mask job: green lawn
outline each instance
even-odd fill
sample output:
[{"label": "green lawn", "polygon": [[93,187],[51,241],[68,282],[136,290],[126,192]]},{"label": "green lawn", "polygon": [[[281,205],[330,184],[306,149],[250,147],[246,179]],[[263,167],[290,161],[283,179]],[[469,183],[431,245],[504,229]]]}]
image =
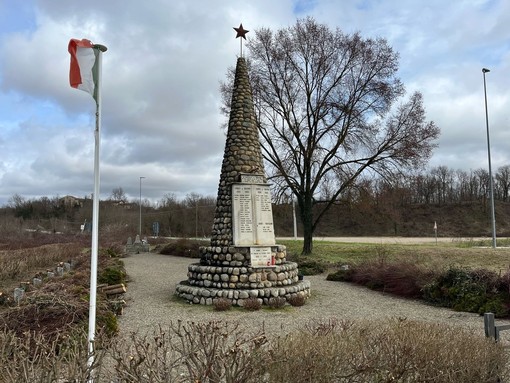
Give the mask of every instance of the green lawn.
[{"label": "green lawn", "polygon": [[[345,263],[351,263],[371,258],[398,259],[411,259],[415,262],[426,265],[440,267],[457,266],[475,268],[484,268],[503,273],[510,268],[510,247],[499,247],[495,249],[490,247],[490,241],[469,241],[441,242],[437,244],[381,244],[314,241],[312,258],[324,261],[334,265]],[[278,242],[287,247],[288,256],[299,255],[302,249],[302,240],[282,240]],[[498,242],[498,246],[508,245]]]}]

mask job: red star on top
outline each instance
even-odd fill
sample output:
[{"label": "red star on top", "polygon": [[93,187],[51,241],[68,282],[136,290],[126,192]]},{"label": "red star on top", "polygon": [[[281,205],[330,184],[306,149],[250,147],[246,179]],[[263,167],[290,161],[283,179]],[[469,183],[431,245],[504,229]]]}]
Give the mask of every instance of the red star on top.
[{"label": "red star on top", "polygon": [[246,33],[250,32],[249,31],[244,29],[241,22],[239,28],[237,28],[233,27],[233,28],[237,33],[236,38],[241,37],[245,39],[246,39]]}]

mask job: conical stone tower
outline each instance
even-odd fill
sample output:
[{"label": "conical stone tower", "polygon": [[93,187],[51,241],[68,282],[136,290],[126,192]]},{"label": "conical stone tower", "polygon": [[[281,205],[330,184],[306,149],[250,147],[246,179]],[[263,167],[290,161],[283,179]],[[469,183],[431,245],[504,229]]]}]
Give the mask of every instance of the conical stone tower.
[{"label": "conical stone tower", "polygon": [[275,243],[270,189],[265,175],[257,127],[254,112],[253,100],[245,58],[239,57],[237,63],[227,136],[218,190],[217,201],[210,246],[200,248],[200,263],[188,266],[188,280],[177,284],[176,294],[192,303],[211,305],[216,298],[232,299],[232,304],[242,306],[245,299],[252,297],[259,299],[266,305],[271,297],[283,297],[288,300],[293,295],[310,296],[310,281],[299,280],[297,263],[286,261],[286,247]]},{"label": "conical stone tower", "polygon": [[211,246],[230,246],[234,244],[233,231],[232,185],[241,182],[250,175],[254,176],[261,184],[266,182],[257,126],[254,114],[253,101],[245,59],[241,56],[237,62],[227,137],[220,177],[214,223],[211,238]]}]

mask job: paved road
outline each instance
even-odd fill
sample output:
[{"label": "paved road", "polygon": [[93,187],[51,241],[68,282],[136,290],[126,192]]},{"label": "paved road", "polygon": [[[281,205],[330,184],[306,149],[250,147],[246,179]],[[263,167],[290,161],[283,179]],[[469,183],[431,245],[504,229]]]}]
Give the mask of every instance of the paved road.
[{"label": "paved road", "polygon": [[[438,237],[437,239],[434,237],[382,237],[326,237],[314,236],[314,241],[331,241],[336,242],[359,243],[370,243],[393,244],[429,244],[442,243],[468,242],[473,241],[491,241],[491,238],[487,237]],[[280,237],[277,239],[286,240],[293,240],[295,237]],[[297,237],[298,240],[303,240],[303,237]],[[500,239],[508,239],[506,238],[497,238]]]}]

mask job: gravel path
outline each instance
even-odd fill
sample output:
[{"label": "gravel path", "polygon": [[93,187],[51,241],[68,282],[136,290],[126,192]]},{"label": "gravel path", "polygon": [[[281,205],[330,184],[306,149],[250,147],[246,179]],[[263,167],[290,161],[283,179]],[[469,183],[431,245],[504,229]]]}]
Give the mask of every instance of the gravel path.
[{"label": "gravel path", "polygon": [[[324,275],[305,277],[311,281],[311,297],[303,307],[288,307],[284,310],[261,310],[254,312],[242,310],[232,310],[225,312],[216,312],[209,306],[191,305],[177,299],[174,295],[176,283],[187,279],[187,266],[197,260],[152,253],[132,254],[123,260],[130,280],[126,296],[127,305],[120,319],[120,328],[122,333],[136,332],[141,333],[152,332],[160,325],[165,326],[178,320],[187,321],[201,321],[220,320],[237,321],[248,329],[264,325],[266,332],[287,332],[312,320],[323,319],[376,320],[386,318],[403,318],[456,325],[471,329],[476,333],[483,334],[483,317],[476,314],[457,312],[451,310],[429,306],[417,301],[402,299],[346,283],[327,281]],[[510,321],[497,321],[501,323]]]}]

